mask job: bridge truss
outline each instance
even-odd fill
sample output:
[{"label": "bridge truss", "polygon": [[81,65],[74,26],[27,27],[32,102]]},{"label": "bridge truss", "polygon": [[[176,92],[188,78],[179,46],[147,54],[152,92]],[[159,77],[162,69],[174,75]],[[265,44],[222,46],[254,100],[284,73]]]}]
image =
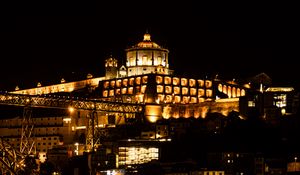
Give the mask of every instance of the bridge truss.
[{"label": "bridge truss", "polygon": [[128,113],[135,114],[144,112],[144,105],[135,103],[125,103],[117,101],[108,101],[96,99],[80,98],[72,98],[67,96],[51,95],[25,95],[8,93],[0,94],[0,105],[11,105],[24,107],[22,125],[21,141],[20,146],[20,150],[15,149],[7,143],[4,139],[0,138],[0,166],[4,171],[12,174],[13,175],[17,173],[22,168],[20,162],[24,161],[24,156],[29,155],[36,154],[34,149],[35,145],[32,137],[32,133],[34,126],[34,124],[31,118],[32,109],[36,107],[39,108],[46,108],[67,109],[71,107],[77,110],[81,110],[90,111],[86,118],[88,119],[86,133],[86,147],[88,151],[93,151],[98,144],[99,146],[99,133],[97,130],[96,126],[98,123],[97,111],[119,113]]}]

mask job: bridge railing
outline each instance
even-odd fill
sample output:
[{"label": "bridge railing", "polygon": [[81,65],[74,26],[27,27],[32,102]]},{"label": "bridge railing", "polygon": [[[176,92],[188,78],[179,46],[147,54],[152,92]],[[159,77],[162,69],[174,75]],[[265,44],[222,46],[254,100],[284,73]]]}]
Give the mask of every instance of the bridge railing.
[{"label": "bridge railing", "polygon": [[143,104],[133,103],[128,103],[111,101],[107,101],[99,99],[91,99],[85,98],[87,99],[66,96],[52,95],[26,95],[18,94],[4,93],[0,93],[0,104],[4,105],[25,106],[37,107],[54,108],[60,108],[65,109],[71,107],[78,110],[84,110],[105,111],[109,112],[128,113],[141,113],[143,110]]}]

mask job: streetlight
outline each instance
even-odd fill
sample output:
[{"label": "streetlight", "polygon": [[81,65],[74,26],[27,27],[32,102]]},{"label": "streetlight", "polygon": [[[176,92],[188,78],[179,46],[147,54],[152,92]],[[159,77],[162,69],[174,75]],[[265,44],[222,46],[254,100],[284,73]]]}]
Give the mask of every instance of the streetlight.
[{"label": "streetlight", "polygon": [[71,105],[70,107],[68,107],[69,112],[72,113],[73,113],[74,109]]},{"label": "streetlight", "polygon": [[297,165],[296,167],[297,161],[297,157],[295,155],[294,160],[295,160],[294,163],[294,170],[296,173],[296,169]]}]

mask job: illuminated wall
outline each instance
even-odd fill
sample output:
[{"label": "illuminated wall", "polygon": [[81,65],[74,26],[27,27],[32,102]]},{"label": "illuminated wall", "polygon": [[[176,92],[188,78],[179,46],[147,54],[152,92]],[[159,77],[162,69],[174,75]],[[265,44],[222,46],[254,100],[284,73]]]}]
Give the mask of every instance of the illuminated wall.
[{"label": "illuminated wall", "polygon": [[114,79],[104,81],[100,81],[100,85],[103,89],[102,93],[102,97],[114,98],[115,96],[122,95],[130,95],[135,97],[134,101],[141,102],[147,102],[147,99],[144,99],[146,92],[151,92],[155,99],[150,100],[159,103],[197,103],[202,102],[206,99],[210,99],[213,98],[213,88],[211,80],[205,80],[206,83],[204,85],[204,80],[200,80],[159,75],[151,74],[141,76],[135,76],[126,78]]},{"label": "illuminated wall", "polygon": [[48,94],[62,92],[72,92],[72,91],[85,88],[86,86],[97,87],[99,82],[100,81],[105,79],[105,77],[99,77],[97,78],[91,78],[79,81],[76,81],[67,83],[64,81],[63,80],[61,84],[50,85],[48,86],[43,86],[40,84],[38,84],[38,87],[34,88],[27,89],[21,90],[19,89],[11,92],[11,93],[20,94],[35,95]]},{"label": "illuminated wall", "polygon": [[107,80],[99,82],[99,87],[101,90],[100,92],[103,98],[111,98],[120,97],[124,98],[123,101],[128,101],[126,102],[132,101],[136,101],[141,103],[144,102],[144,97],[148,81],[148,77],[146,74],[145,76],[129,77],[124,78]]},{"label": "illuminated wall", "polygon": [[[18,89],[11,93],[35,95],[47,94],[61,92],[70,92],[90,86],[95,90],[99,86],[99,96],[107,100],[151,104],[158,104],[165,108],[150,107],[149,104],[145,114],[149,122],[163,116],[164,118],[173,117],[187,117],[192,116],[194,117],[205,116],[208,111],[213,109],[219,112],[223,114],[227,114],[229,109],[234,108],[236,111],[236,105],[228,107],[222,103],[216,103],[211,106],[204,106],[212,103],[205,103],[211,101],[215,101],[219,99],[234,99],[246,95],[246,88],[233,81],[225,81],[209,79],[190,78],[173,76],[169,69],[168,50],[163,48],[151,40],[150,34],[146,33],[142,41],[130,48],[126,49],[126,68],[123,64],[119,70],[117,60],[111,57],[105,60],[106,77],[102,77],[94,78],[90,75],[86,80],[66,83],[64,79],[60,84],[48,86],[44,86],[40,83],[34,88],[22,90]],[[176,106],[169,108],[164,105],[171,104],[181,105],[190,104],[190,108],[194,108],[198,104],[202,105],[193,111],[189,110],[178,110]],[[213,108],[217,105],[222,104],[219,110]],[[101,123],[106,123],[106,120]]]},{"label": "illuminated wall", "polygon": [[208,112],[216,113],[220,113],[225,116],[227,116],[230,112],[234,111],[238,112],[239,110],[239,102],[237,98],[234,98],[230,99],[222,99],[214,101],[207,101],[197,104],[164,104],[163,106],[163,110],[162,117],[166,119],[173,118],[177,118],[181,117],[188,118],[192,117],[197,118],[202,117],[200,118],[205,118]]},{"label": "illuminated wall", "polygon": [[[86,116],[89,115],[89,111],[73,111],[66,115],[68,116],[50,117],[35,117],[31,118],[34,125],[32,133],[32,138],[35,143],[35,149],[41,156],[41,162],[44,157],[48,150],[60,145],[64,145],[73,144],[74,138],[78,138],[81,134],[86,134],[88,119]],[[0,136],[10,143],[15,148],[19,149],[21,141],[22,127],[23,117],[17,117],[10,119],[4,119],[0,120]],[[125,114],[109,113],[99,112],[94,115],[97,119],[96,127],[103,128],[109,125],[109,127],[113,127],[118,124],[118,125],[126,123],[126,119],[132,118],[135,116],[132,114]],[[35,111],[33,108],[33,115],[35,115]]]},{"label": "illuminated wall", "polygon": [[293,100],[295,92],[293,87],[270,87],[266,89],[265,94],[270,94],[271,97],[272,95],[272,105],[277,107],[281,109],[282,116],[283,115],[289,115],[295,112],[293,109]]},{"label": "illuminated wall", "polygon": [[175,103],[179,104],[198,103],[208,99],[208,100],[214,98],[213,95],[213,88],[212,81],[210,80],[194,79],[179,77],[168,76],[160,75],[156,75],[156,79],[155,82],[157,86],[156,85],[157,101],[159,103]]},{"label": "illuminated wall", "polygon": [[300,162],[295,162],[297,161],[293,162],[289,162],[287,165],[287,172],[293,173],[291,172],[297,173],[295,172],[299,173],[300,171]]},{"label": "illuminated wall", "polygon": [[152,105],[149,104],[145,106],[145,117],[148,121],[149,122],[154,123],[158,120],[161,119],[162,115],[162,109],[161,105],[156,104]]},{"label": "illuminated wall", "polygon": [[227,95],[229,99],[230,98],[237,98],[241,96],[245,96],[246,92],[245,89],[234,84],[224,83],[219,83],[218,86],[217,90],[220,92],[221,92]]},{"label": "illuminated wall", "polygon": [[210,101],[218,98],[215,91],[228,95],[228,98],[237,98],[241,96],[245,96],[246,92],[244,88],[237,85],[232,85],[224,83],[218,82],[214,83],[214,81],[210,80],[194,79],[164,75],[150,74],[146,74],[148,75],[137,76],[101,81],[99,87],[102,87],[102,97],[107,98],[113,98],[116,96],[124,95],[128,95],[134,97],[134,101],[142,103],[147,101],[146,97],[149,97],[151,91],[152,98],[156,98],[151,100],[159,104],[164,103],[189,104],[193,104],[200,103],[206,101]]},{"label": "illuminated wall", "polygon": [[[36,152],[47,152],[47,150],[52,148],[52,147],[60,145],[71,141],[74,133],[71,132],[71,121],[69,118],[57,117],[45,117],[41,118],[31,118],[34,123],[34,127],[32,133],[34,136],[34,140],[36,144]],[[15,118],[13,119],[0,120],[0,136],[6,138],[9,143],[14,147],[19,148],[21,140],[20,141],[22,130],[22,124],[23,118]]]},{"label": "illuminated wall", "polygon": [[127,147],[119,147],[119,165],[122,166],[130,165],[141,164],[149,162],[152,160],[158,160],[159,158],[159,148],[157,147],[136,146],[129,146]]},{"label": "illuminated wall", "polygon": [[[246,88],[243,87],[236,84],[231,84],[226,82],[180,77],[166,75],[150,74],[100,81],[99,86],[100,88],[101,86],[102,98],[113,99],[119,96],[123,96],[123,101],[132,102],[143,103],[147,104],[145,112],[146,119],[151,122],[156,122],[160,117],[168,118],[172,117],[176,118],[181,117],[196,117],[194,118],[202,117],[204,118],[208,112],[218,112],[226,116],[232,111],[239,111],[238,97],[245,96],[246,92]],[[219,98],[218,94],[222,93],[228,97]],[[160,105],[159,109],[153,106],[154,105]]]}]

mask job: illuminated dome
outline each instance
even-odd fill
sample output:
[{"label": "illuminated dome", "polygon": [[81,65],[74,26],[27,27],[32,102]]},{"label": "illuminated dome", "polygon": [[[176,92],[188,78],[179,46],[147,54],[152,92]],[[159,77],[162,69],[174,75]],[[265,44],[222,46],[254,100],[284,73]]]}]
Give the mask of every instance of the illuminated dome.
[{"label": "illuminated dome", "polygon": [[138,43],[135,47],[146,48],[161,48],[159,45],[154,42],[151,41],[151,35],[149,33],[145,33],[147,34],[144,34],[144,38],[143,41]]},{"label": "illuminated dome", "polygon": [[145,74],[153,73],[166,74],[170,74],[169,68],[168,55],[169,52],[168,49],[163,48],[154,42],[151,41],[151,37],[149,33],[145,33],[144,36],[143,41],[140,42],[130,48],[126,49],[126,65],[128,74],[126,75],[131,76]]}]

